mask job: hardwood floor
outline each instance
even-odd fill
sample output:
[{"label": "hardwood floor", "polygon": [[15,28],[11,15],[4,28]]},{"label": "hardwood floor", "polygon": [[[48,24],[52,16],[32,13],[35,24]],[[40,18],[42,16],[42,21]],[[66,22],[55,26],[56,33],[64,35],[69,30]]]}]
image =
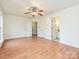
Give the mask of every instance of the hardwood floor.
[{"label": "hardwood floor", "polygon": [[0,59],[79,59],[79,49],[77,48],[76,48],[62,44],[54,41],[50,41],[42,38],[33,37],[31,38],[21,38],[10,40],[6,40],[4,43],[3,47],[1,48],[0,49]]}]

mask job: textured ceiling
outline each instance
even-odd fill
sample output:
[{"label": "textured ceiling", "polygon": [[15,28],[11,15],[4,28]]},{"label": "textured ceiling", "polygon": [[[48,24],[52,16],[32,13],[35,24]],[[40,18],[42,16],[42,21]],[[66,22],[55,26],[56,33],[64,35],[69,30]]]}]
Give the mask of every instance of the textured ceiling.
[{"label": "textured ceiling", "polygon": [[24,13],[26,12],[28,7],[32,6],[36,6],[39,7],[39,8],[44,10],[44,16],[47,15],[49,15],[53,13],[61,10],[64,9],[68,8],[75,5],[79,4],[79,0],[0,0],[0,4],[2,9],[3,9],[3,12],[7,14],[11,14],[21,16],[25,16],[26,17],[30,15],[25,15]]}]

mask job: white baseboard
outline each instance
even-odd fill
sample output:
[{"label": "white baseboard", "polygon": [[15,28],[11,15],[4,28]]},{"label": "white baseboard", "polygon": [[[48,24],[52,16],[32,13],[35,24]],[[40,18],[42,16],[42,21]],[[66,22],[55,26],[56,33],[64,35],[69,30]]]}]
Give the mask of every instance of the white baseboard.
[{"label": "white baseboard", "polygon": [[51,40],[51,38],[49,37],[42,36],[38,35],[38,37],[45,38],[43,39]]},{"label": "white baseboard", "polygon": [[65,42],[60,41],[60,43],[70,46],[77,48],[79,48],[79,45],[72,44]]},{"label": "white baseboard", "polygon": [[6,38],[3,40],[11,40],[9,39],[13,40],[11,39],[16,39],[28,37],[33,37],[31,36],[21,36],[23,37],[18,37],[10,38]]}]

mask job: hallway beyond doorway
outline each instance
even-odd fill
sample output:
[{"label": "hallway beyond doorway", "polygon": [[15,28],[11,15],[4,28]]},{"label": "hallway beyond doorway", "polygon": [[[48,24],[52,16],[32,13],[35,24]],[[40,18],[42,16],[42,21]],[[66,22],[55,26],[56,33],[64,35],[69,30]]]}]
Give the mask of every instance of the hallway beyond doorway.
[{"label": "hallway beyond doorway", "polygon": [[32,36],[37,36],[37,21],[33,21],[32,24]]}]

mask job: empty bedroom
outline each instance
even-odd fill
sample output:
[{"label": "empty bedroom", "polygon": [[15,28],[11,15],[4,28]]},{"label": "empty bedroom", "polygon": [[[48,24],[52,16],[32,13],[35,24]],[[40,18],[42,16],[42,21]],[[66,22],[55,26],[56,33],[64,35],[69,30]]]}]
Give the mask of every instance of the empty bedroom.
[{"label": "empty bedroom", "polygon": [[79,0],[0,0],[0,59],[79,59],[79,27]]}]

